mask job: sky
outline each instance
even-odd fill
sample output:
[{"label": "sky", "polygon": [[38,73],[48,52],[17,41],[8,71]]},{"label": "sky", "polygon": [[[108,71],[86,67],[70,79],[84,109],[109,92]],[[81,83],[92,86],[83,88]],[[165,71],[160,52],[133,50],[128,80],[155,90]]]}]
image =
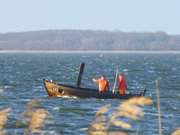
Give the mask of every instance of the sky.
[{"label": "sky", "polygon": [[62,29],[100,30],[118,31],[129,32],[152,32],[163,31],[169,34],[174,34],[172,35],[180,34],[180,0],[0,0],[0,33],[14,32],[31,31],[41,30]]}]

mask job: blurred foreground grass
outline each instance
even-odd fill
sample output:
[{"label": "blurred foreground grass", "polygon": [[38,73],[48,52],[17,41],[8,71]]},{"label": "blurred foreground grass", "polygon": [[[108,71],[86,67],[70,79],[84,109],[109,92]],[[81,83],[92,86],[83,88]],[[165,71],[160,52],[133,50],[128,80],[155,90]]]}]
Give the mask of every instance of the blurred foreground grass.
[{"label": "blurred foreground grass", "polygon": [[[145,115],[142,109],[143,106],[152,104],[152,100],[150,98],[140,97],[134,97],[119,104],[114,110],[110,116],[106,115],[110,109],[111,108],[111,104],[106,105],[100,108],[96,113],[95,119],[94,119],[89,128],[87,134],[92,135],[112,135],[116,134],[123,135],[127,135],[127,133],[123,130],[126,129],[131,129],[131,127],[132,127],[130,123],[123,120],[123,118],[129,118],[127,119],[137,120]],[[115,127],[119,129],[120,130],[111,131],[112,126],[113,127]]]},{"label": "blurred foreground grass", "polygon": [[[144,114],[142,106],[151,105],[153,101],[149,98],[143,97],[135,97],[124,101],[117,106],[110,114],[111,115],[107,115],[110,110],[111,108],[112,110],[111,104],[108,104],[100,108],[99,109],[96,113],[93,121],[91,122],[86,134],[91,135],[128,135],[128,132],[125,131],[128,130],[132,128],[132,125],[129,120],[128,122],[123,120],[125,119],[123,118],[129,119],[135,121],[141,118],[143,118]],[[24,130],[24,135],[40,134],[44,134],[43,127],[47,119],[50,114],[47,110],[39,107],[39,103],[37,100],[33,100],[29,102],[28,102],[26,106],[26,110],[19,115],[21,115],[26,126]],[[8,116],[9,116],[11,112],[11,108],[6,108],[1,110],[0,111],[0,135],[5,135],[6,133],[5,127],[8,120]],[[180,128],[178,128],[171,134],[174,135],[180,135]],[[16,128],[19,128],[18,124],[18,120],[17,123]],[[11,134],[16,135],[16,130],[15,132]],[[136,134],[138,134],[137,131]],[[114,127],[116,128],[111,128]]]}]

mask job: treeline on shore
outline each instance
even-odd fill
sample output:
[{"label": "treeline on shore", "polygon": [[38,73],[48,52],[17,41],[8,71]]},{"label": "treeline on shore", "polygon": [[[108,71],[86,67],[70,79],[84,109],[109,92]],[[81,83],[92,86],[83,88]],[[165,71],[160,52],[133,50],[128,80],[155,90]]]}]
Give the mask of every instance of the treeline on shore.
[{"label": "treeline on shore", "polygon": [[81,30],[43,30],[41,31],[20,32],[8,33],[0,34],[0,50],[61,50],[99,50],[104,50],[109,51],[114,50],[119,51],[130,50],[142,50],[151,51],[155,50],[159,51],[176,50],[180,50],[180,35],[169,35],[163,32],[145,32],[141,33],[133,32],[109,31],[103,31]]}]

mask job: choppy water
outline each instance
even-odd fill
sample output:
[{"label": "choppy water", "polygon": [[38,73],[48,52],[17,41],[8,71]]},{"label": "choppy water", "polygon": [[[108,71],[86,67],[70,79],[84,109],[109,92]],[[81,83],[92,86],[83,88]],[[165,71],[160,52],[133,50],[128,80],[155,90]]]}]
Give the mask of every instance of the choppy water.
[{"label": "choppy water", "polygon": [[[46,134],[83,135],[90,123],[93,119],[94,115],[98,108],[110,102],[113,106],[117,106],[121,100],[113,99],[104,100],[94,99],[75,99],[53,98],[48,98],[46,93],[43,87],[42,80],[44,78],[55,80],[55,81],[75,85],[78,73],[79,64],[83,61],[86,65],[82,85],[88,87],[96,87],[91,81],[91,78],[95,76],[97,77],[101,74],[107,74],[112,86],[116,68],[118,67],[120,71],[125,73],[128,85],[133,91],[137,91],[140,88],[146,87],[147,91],[147,96],[150,96],[154,102],[152,106],[145,107],[145,117],[141,120],[133,123],[133,130],[138,130],[138,134],[143,135],[153,135],[158,134],[157,117],[155,85],[155,80],[160,78],[160,93],[161,107],[163,123],[162,122],[164,134],[170,134],[175,128],[180,127],[180,54],[127,54],[129,53],[121,54],[70,54],[48,53],[0,53],[0,108],[11,107],[12,109],[8,123],[6,127],[7,134],[15,134],[16,121],[21,119],[20,113],[21,113],[25,110],[25,106],[27,102],[33,99],[39,99],[41,107],[46,109],[50,112],[51,116],[45,126],[44,130]],[[16,130],[17,134],[21,134],[24,130],[24,126],[22,126]]]}]

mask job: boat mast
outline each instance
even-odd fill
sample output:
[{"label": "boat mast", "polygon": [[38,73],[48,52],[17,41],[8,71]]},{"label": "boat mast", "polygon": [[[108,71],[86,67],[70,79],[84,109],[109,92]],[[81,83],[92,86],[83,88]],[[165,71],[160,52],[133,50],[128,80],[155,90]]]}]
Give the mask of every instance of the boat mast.
[{"label": "boat mast", "polygon": [[116,88],[117,79],[118,73],[119,72],[117,68],[116,70],[116,74],[114,83],[113,90],[112,89],[113,94],[117,93],[117,90],[115,90]]},{"label": "boat mast", "polygon": [[86,64],[82,62],[80,65],[79,73],[77,83],[77,87],[80,87],[83,73],[85,65]]}]

